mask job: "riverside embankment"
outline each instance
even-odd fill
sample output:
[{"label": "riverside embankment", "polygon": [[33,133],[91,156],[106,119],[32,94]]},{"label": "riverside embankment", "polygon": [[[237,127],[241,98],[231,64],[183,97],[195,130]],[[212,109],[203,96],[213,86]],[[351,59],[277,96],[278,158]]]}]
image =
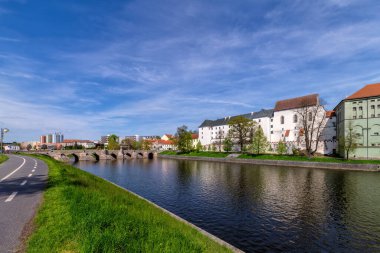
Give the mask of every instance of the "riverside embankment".
[{"label": "riverside embankment", "polygon": [[324,162],[302,161],[271,160],[255,159],[234,158],[224,157],[213,157],[197,156],[175,155],[169,155],[159,154],[158,157],[163,158],[182,160],[201,161],[223,162],[226,163],[247,164],[260,165],[274,166],[291,167],[304,168],[327,169],[341,170],[360,171],[380,171],[380,164],[358,164],[344,163]]},{"label": "riverside embankment", "polygon": [[49,170],[48,186],[44,195],[44,201],[35,218],[35,228],[34,232],[27,242],[27,252],[230,252],[238,249],[212,237],[196,228],[180,220],[162,209],[126,190],[114,185],[107,181],[67,164],[59,162],[45,156],[36,156],[48,164]]}]

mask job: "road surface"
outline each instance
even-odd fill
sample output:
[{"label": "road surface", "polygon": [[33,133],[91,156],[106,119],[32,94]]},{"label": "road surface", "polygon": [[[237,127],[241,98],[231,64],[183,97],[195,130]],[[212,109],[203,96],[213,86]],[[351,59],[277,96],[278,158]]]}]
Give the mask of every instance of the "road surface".
[{"label": "road surface", "polygon": [[32,219],[38,206],[42,199],[42,194],[47,182],[47,176],[48,170],[46,164],[40,160],[30,157],[14,155],[9,155],[9,159],[0,165],[0,252],[14,252],[20,247],[21,241],[20,237],[26,224]]}]

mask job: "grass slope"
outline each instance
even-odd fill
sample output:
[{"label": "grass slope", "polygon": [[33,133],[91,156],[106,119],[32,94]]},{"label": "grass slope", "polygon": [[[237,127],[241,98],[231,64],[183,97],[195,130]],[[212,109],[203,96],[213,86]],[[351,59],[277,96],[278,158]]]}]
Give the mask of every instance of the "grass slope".
[{"label": "grass slope", "polygon": [[0,154],[0,164],[6,161],[7,159],[8,161],[8,157],[6,155]]},{"label": "grass slope", "polygon": [[43,156],[37,156],[46,162],[49,167],[49,177],[48,186],[44,195],[44,201],[37,213],[35,223],[36,229],[28,241],[27,252],[153,252],[229,252],[229,250],[221,246],[187,225],[178,221],[147,202],[97,177],[76,168]]},{"label": "grass slope", "polygon": [[205,157],[215,157],[224,158],[228,156],[229,154],[230,153],[220,152],[213,152],[205,151],[197,152],[195,151],[187,153],[178,153],[175,151],[164,151],[159,154],[168,155],[173,155],[188,156]]},{"label": "grass slope", "polygon": [[273,160],[277,160],[296,161],[317,162],[327,162],[340,163],[361,164],[380,164],[380,160],[346,160],[341,158],[329,157],[315,157],[309,158],[305,156],[285,155],[277,155],[267,154],[257,155],[247,154],[243,154],[238,157],[239,158],[248,159],[252,159]]}]

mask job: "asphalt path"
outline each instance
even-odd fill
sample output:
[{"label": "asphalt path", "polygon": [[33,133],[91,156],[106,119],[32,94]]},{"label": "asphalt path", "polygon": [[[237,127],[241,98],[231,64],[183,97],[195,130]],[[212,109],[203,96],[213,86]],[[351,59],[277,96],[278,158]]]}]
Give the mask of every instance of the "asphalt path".
[{"label": "asphalt path", "polygon": [[9,159],[0,165],[0,252],[14,252],[18,250],[22,242],[21,236],[26,225],[32,219],[39,204],[41,203],[43,191],[46,186],[48,169],[45,163],[40,160],[31,157],[14,155],[9,155]]}]

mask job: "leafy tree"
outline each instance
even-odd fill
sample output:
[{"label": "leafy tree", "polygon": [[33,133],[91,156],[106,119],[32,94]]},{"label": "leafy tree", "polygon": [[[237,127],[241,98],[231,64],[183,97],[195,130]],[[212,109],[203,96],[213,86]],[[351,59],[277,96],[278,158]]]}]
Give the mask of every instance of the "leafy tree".
[{"label": "leafy tree", "polygon": [[147,140],[143,140],[142,143],[142,150],[151,150],[152,148],[152,144],[151,142]]},{"label": "leafy tree", "polygon": [[242,116],[239,116],[232,118],[228,123],[230,127],[229,133],[230,137],[236,144],[240,146],[240,150],[243,151],[245,146],[245,145],[250,143],[253,135],[255,124],[252,120],[249,119]]},{"label": "leafy tree", "polygon": [[136,145],[136,141],[130,138],[125,138],[127,139],[122,140],[122,144],[125,149],[130,150],[135,150]]},{"label": "leafy tree", "polygon": [[118,142],[119,137],[114,134],[108,137],[108,149],[111,150],[116,150],[120,149],[120,146]]},{"label": "leafy tree", "polygon": [[260,125],[253,136],[252,144],[251,149],[252,147],[252,152],[258,154],[264,153],[267,150],[268,146],[268,142],[266,137],[261,127]]},{"label": "leafy tree", "polygon": [[177,131],[174,138],[173,137],[173,141],[177,147],[177,149],[181,152],[185,152],[183,153],[190,152],[192,149],[192,132],[188,130],[187,126],[183,125],[183,126],[177,128]]},{"label": "leafy tree", "polygon": [[281,139],[278,143],[277,149],[277,153],[281,155],[285,154],[287,152],[287,148],[286,143],[282,140]]},{"label": "leafy tree", "polygon": [[26,148],[29,152],[32,148],[32,145],[30,144],[28,144]]},{"label": "leafy tree", "polygon": [[47,146],[48,145],[45,144],[41,145],[41,149],[44,150],[48,149],[47,148]]},{"label": "leafy tree", "polygon": [[203,147],[204,146],[202,146],[200,141],[198,141],[196,147],[196,152],[198,152],[202,151]]},{"label": "leafy tree", "polygon": [[223,142],[223,147],[225,152],[229,152],[233,150],[232,149],[233,144],[231,139],[229,138],[225,138],[225,140]]},{"label": "leafy tree", "polygon": [[348,131],[346,136],[339,139],[339,144],[340,148],[344,150],[347,161],[349,158],[349,154],[354,152],[357,149],[358,145],[358,137],[357,133],[353,130],[352,123],[350,122],[348,127]]}]

